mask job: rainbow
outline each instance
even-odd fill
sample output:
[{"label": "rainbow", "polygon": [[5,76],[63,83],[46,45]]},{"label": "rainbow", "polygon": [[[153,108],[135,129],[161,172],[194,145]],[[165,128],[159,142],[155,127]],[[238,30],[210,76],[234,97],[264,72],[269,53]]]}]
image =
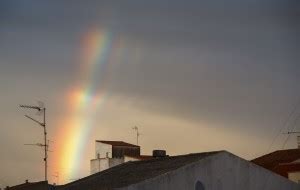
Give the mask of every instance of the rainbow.
[{"label": "rainbow", "polygon": [[79,74],[80,78],[80,83],[76,85],[76,88],[69,91],[67,97],[70,109],[70,114],[65,117],[55,138],[58,142],[59,149],[56,158],[54,161],[56,171],[59,171],[62,181],[66,182],[71,179],[78,178],[80,170],[80,163],[82,163],[82,155],[84,155],[84,150],[86,146],[86,142],[90,135],[93,129],[93,122],[97,109],[104,103],[108,93],[106,92],[108,83],[110,79],[110,73],[112,65],[116,62],[115,58],[121,53],[121,40],[114,35],[111,31],[105,30],[93,29],[84,34],[82,45],[82,49],[80,55],[80,70]]}]

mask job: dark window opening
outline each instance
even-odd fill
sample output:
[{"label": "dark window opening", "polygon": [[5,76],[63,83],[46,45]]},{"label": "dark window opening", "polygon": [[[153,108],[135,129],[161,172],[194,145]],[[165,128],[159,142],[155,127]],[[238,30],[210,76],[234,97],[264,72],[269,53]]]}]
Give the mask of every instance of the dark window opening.
[{"label": "dark window opening", "polygon": [[197,181],[195,185],[195,190],[205,190],[205,188],[203,184],[199,181]]}]

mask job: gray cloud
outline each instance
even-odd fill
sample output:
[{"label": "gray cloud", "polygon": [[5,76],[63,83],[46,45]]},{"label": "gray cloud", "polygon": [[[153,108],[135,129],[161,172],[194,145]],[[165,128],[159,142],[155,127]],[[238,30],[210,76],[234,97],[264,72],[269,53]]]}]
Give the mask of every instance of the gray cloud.
[{"label": "gray cloud", "polygon": [[[64,95],[67,89],[76,85],[75,81],[81,80],[78,74],[79,55],[82,37],[87,30],[92,27],[107,28],[115,37],[124,39],[125,43],[121,48],[125,53],[118,62],[113,64],[113,69],[108,73],[99,70],[94,82],[100,90],[106,81],[100,81],[102,75],[110,75],[107,88],[112,99],[129,102],[133,110],[137,109],[150,115],[155,114],[168,118],[174,118],[196,124],[202,121],[215,124],[220,131],[233,130],[246,134],[251,133],[260,138],[271,139],[300,95],[299,81],[300,77],[299,52],[299,1],[227,1],[223,3],[212,1],[130,1],[71,1],[40,1],[34,0],[23,2],[22,1],[0,1],[0,82],[1,96],[0,147],[5,153],[1,155],[1,171],[8,171],[10,166],[17,162],[19,167],[25,170],[28,165],[33,167],[31,172],[38,180],[39,172],[33,163],[39,159],[39,151],[32,152],[23,149],[21,144],[40,139],[39,132],[31,128],[31,123],[24,122],[21,113],[15,109],[18,103],[31,102],[37,99],[45,99],[50,111],[50,122],[55,123],[55,118],[61,117],[65,110],[64,103]],[[9,171],[9,177],[0,175],[0,180],[10,183],[20,182],[27,173],[21,172],[17,179],[12,178],[18,170]],[[53,126],[49,133],[59,130],[59,126]],[[200,127],[194,131],[202,131]],[[19,127],[24,125],[24,129]]]}]

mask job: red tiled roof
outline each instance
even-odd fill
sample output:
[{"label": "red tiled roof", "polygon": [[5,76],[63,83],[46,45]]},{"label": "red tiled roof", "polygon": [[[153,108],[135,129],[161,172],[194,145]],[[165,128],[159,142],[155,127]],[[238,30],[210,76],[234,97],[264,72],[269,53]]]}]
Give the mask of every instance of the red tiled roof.
[{"label": "red tiled roof", "polygon": [[95,142],[100,142],[106,144],[108,144],[114,146],[120,146],[135,147],[141,147],[133,144],[132,144],[121,141],[108,141],[98,140]]},{"label": "red tiled roof", "polygon": [[274,169],[278,166],[282,164],[285,164],[290,163],[296,160],[300,159],[300,149],[288,149],[286,150],[279,150],[268,154],[257,158],[253,160],[252,161],[252,162],[265,168],[270,170]]}]

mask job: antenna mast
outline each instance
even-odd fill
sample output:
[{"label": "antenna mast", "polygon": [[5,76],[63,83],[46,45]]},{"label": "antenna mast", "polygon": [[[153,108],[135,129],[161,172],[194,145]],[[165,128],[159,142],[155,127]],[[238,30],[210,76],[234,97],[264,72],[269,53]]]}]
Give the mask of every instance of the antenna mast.
[{"label": "antenna mast", "polygon": [[46,121],[46,108],[45,108],[43,103],[42,102],[38,102],[39,105],[38,106],[26,105],[20,105],[21,108],[30,109],[34,109],[38,111],[37,114],[39,114],[43,113],[43,121],[41,122],[27,115],[24,116],[28,118],[31,120],[37,123],[42,127],[43,127],[44,133],[44,144],[40,143],[34,144],[27,144],[30,145],[34,145],[44,147],[44,159],[43,159],[45,163],[45,181],[47,181],[47,167],[48,167],[47,163],[48,153],[47,155],[48,149],[47,138]]},{"label": "antenna mast", "polygon": [[140,135],[139,130],[137,126],[133,127],[132,129],[136,131],[136,135],[137,143],[136,143],[138,146],[139,142],[139,137]]}]

